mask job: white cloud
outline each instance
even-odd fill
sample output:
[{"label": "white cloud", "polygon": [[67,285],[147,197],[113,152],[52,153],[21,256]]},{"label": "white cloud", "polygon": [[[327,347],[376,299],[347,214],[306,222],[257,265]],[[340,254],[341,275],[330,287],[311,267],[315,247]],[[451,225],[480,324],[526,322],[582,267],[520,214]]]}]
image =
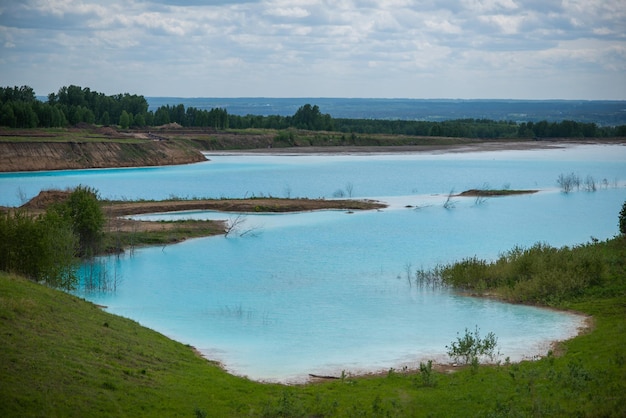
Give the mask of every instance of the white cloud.
[{"label": "white cloud", "polygon": [[496,15],[481,16],[480,21],[490,24],[494,25],[499,29],[502,34],[509,35],[517,34],[520,32],[520,28],[526,19],[526,16],[520,15],[506,15],[498,14]]},{"label": "white cloud", "polygon": [[445,18],[433,18],[424,21],[424,25],[432,32],[440,34],[453,34],[458,35],[462,33],[462,29],[460,26]]},{"label": "white cloud", "polygon": [[303,18],[309,16],[310,14],[306,9],[299,7],[276,7],[274,8],[270,8],[265,11],[264,14],[281,17],[290,18]]},{"label": "white cloud", "polygon": [[[392,0],[383,2],[371,0],[224,0],[207,3],[199,0],[113,0],[105,4],[92,0],[28,0],[0,6],[0,71],[6,84],[31,84],[39,94],[46,94],[70,83],[92,82],[91,88],[110,93],[129,91],[147,95],[205,96],[321,96],[450,97],[577,98],[571,94],[586,94],[578,98],[626,98],[625,76],[626,12],[621,0]],[[595,90],[565,89],[566,82],[597,86]],[[45,68],[45,78],[39,73]]]}]

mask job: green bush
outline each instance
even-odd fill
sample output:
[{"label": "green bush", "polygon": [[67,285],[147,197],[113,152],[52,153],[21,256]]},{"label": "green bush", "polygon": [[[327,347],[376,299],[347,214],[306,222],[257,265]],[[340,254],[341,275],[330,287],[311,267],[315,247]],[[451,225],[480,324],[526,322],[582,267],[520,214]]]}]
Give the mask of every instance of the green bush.
[{"label": "green bush", "polygon": [[542,243],[538,243],[527,249],[517,247],[503,254],[493,263],[473,257],[440,268],[441,279],[446,286],[481,292],[488,290],[496,290],[503,296],[511,301],[529,303],[539,303],[552,305],[566,298],[575,297],[583,293],[587,288],[601,284],[605,276],[605,264],[601,256],[588,245],[579,246],[571,249],[567,247],[558,249]]},{"label": "green bush", "polygon": [[105,222],[105,217],[100,205],[97,190],[90,187],[80,185],[73,190],[67,200],[52,207],[51,210],[57,212],[71,223],[73,229],[79,240],[79,254],[82,256],[93,256],[100,250],[103,238],[103,229]]},{"label": "green bush", "polygon": [[43,282],[51,286],[68,289],[73,288],[77,282],[77,256],[92,256],[98,251],[102,242],[102,231],[105,220],[104,215],[99,204],[96,191],[88,187],[79,186],[71,193],[66,201],[52,206],[43,214],[36,216],[20,210],[0,214],[0,270],[23,275],[33,280]]},{"label": "green bush", "polygon": [[13,213],[4,213],[0,215],[0,270],[24,275],[32,280],[43,282],[51,286],[69,289],[74,287],[77,279],[75,254],[78,247],[78,241],[72,230],[71,225],[56,213],[48,213],[38,216],[30,215],[22,211],[17,211]]},{"label": "green bush", "polygon": [[497,356],[496,350],[497,344],[497,339],[494,333],[490,331],[483,339],[480,335],[480,332],[478,327],[471,333],[466,327],[465,334],[461,337],[457,337],[456,341],[452,342],[450,346],[446,346],[448,355],[457,362],[461,361],[464,364],[478,365],[481,357],[487,357],[493,361]]},{"label": "green bush", "polygon": [[432,387],[436,386],[436,377],[432,367],[433,363],[432,360],[429,360],[425,363],[420,361],[419,367],[420,371],[419,375],[421,379],[422,385],[428,387]]}]

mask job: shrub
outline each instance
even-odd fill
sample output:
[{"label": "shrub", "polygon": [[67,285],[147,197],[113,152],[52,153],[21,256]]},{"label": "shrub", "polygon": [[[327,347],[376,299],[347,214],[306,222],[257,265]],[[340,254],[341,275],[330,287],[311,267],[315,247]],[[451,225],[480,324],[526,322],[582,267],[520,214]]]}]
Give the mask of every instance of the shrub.
[{"label": "shrub", "polygon": [[495,290],[502,296],[512,301],[530,303],[554,304],[566,298],[579,296],[589,287],[601,284],[604,280],[606,267],[601,256],[588,245],[579,246],[571,249],[567,247],[558,249],[542,243],[538,243],[527,249],[517,247],[510,251],[501,255],[497,261],[489,263],[474,256],[438,269],[442,281],[446,286],[477,291]]},{"label": "shrub", "polygon": [[484,281],[487,271],[487,262],[476,257],[464,259],[461,261],[445,267],[441,272],[442,280],[446,285],[464,289],[476,289],[485,287]]},{"label": "shrub", "polygon": [[420,367],[420,375],[423,386],[432,387],[436,385],[436,379],[432,369],[432,360],[428,360],[427,363],[420,362],[419,369]]},{"label": "shrub", "polygon": [[83,186],[79,186],[74,189],[65,202],[58,204],[51,209],[57,212],[71,223],[73,229],[79,240],[79,252],[81,256],[93,256],[98,252],[102,243],[103,233],[102,233],[105,222],[105,217],[100,205],[97,191],[91,187]]},{"label": "shrub", "polygon": [[464,364],[470,364],[477,365],[481,357],[487,357],[493,361],[497,356],[496,350],[497,344],[497,338],[493,332],[489,332],[484,338],[481,338],[479,328],[476,326],[475,330],[471,333],[466,327],[464,337],[458,337],[450,346],[446,346],[447,354],[457,362],[461,362]]},{"label": "shrub", "polygon": [[43,282],[51,286],[69,289],[73,288],[77,280],[75,255],[78,243],[70,224],[53,212],[38,216],[30,215],[24,212],[18,211],[12,213],[5,213],[0,215],[0,270],[21,274],[33,280]]}]

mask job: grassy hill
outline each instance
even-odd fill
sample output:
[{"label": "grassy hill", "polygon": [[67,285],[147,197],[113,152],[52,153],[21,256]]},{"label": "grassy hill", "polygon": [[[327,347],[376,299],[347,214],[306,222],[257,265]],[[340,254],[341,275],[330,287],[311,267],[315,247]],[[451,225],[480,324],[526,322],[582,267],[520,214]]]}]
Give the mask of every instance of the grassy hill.
[{"label": "grassy hill", "polygon": [[588,288],[582,295],[560,302],[559,308],[576,310],[593,316],[593,330],[563,344],[539,361],[463,368],[417,372],[391,370],[384,375],[359,377],[344,376],[340,379],[298,386],[257,383],[227,374],[217,365],[198,356],[192,348],[171,340],[130,320],[109,314],[93,304],[70,295],[5,273],[0,273],[0,417],[44,416],[49,417],[147,416],[228,417],[263,416],[267,417],[396,416],[473,416],[510,417],[541,416],[626,417],[626,239],[616,239],[590,245],[606,266],[601,283]]}]

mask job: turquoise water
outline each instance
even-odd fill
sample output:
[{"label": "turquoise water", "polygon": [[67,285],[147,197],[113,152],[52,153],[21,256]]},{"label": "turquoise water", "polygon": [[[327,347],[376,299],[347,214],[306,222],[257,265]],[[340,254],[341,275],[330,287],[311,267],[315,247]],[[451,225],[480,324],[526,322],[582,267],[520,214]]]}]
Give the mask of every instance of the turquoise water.
[{"label": "turquoise water", "polygon": [[[173,194],[180,196],[238,196],[266,194],[331,198],[339,188],[355,197],[377,198],[391,204],[386,210],[350,213],[337,211],[275,215],[246,215],[237,234],[190,240],[177,245],[139,249],[119,257],[103,258],[97,268],[107,270],[110,289],[102,292],[83,289],[77,293],[177,340],[194,346],[208,357],[222,362],[230,372],[259,380],[302,381],[308,373],[340,375],[342,371],[357,373],[415,366],[428,359],[446,363],[445,347],[467,328],[479,327],[484,334],[491,331],[498,336],[501,356],[516,360],[546,353],[550,341],[572,337],[582,323],[582,318],[552,311],[461,296],[448,291],[421,288],[408,280],[416,270],[474,255],[490,259],[516,245],[528,246],[540,241],[559,246],[609,238],[617,232],[617,216],[626,196],[626,146],[589,146],[555,150],[453,154],[326,156],[252,156],[212,155],[210,162],[187,166],[120,170],[87,170],[0,176],[3,203],[17,199],[4,191],[15,190],[34,195],[42,188],[85,184],[98,188],[104,197],[157,198]],[[491,187],[536,188],[540,193],[475,202],[474,198],[456,198],[453,210],[442,207],[449,191],[480,187],[487,182]],[[558,174],[571,172],[608,181],[593,194],[582,190],[563,195],[555,186]],[[189,212],[173,215],[151,215],[142,218],[194,218],[235,219],[236,214]]]},{"label": "turquoise water", "polygon": [[611,184],[616,180],[626,181],[624,164],[626,146],[578,146],[564,149],[445,154],[361,155],[318,156],[314,155],[286,156],[253,155],[243,158],[238,155],[207,155],[212,160],[203,163],[177,166],[121,169],[103,169],[24,173],[0,173],[0,205],[20,205],[20,196],[27,198],[33,197],[43,188],[65,188],[85,184],[97,188],[105,199],[164,199],[172,197],[238,197],[268,195],[280,197],[331,197],[340,189],[347,195],[346,188],[350,184],[353,197],[399,196],[421,194],[446,194],[453,190],[458,192],[487,185],[493,188],[555,188],[558,174],[575,172],[584,178],[590,174],[598,181],[605,179]]}]

